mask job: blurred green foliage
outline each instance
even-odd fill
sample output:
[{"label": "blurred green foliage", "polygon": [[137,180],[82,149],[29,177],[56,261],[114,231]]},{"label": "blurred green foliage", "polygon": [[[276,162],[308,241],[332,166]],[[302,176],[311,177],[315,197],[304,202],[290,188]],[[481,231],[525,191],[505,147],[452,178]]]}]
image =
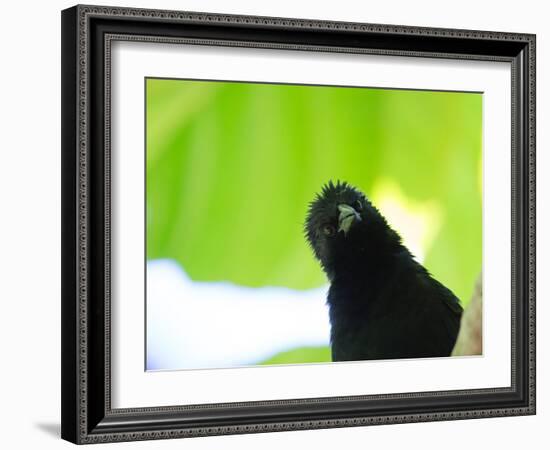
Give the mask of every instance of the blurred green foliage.
[{"label": "blurred green foliage", "polygon": [[148,79],[146,83],[147,177],[147,255],[148,259],[171,258],[178,260],[192,279],[204,281],[223,280],[246,286],[284,286],[297,289],[308,289],[325,284],[326,280],[305,241],[302,228],[308,204],[327,180],[345,180],[361,189],[375,202],[384,200],[384,186],[389,183],[399,191],[402,205],[427,205],[438,214],[425,216],[424,227],[431,228],[432,237],[423,249],[425,266],[467,304],[481,268],[482,252],[481,192],[482,98],[481,94],[358,88]]},{"label": "blurred green foliage", "polygon": [[292,349],[287,351],[281,352],[266,360],[261,362],[262,365],[283,364],[292,364],[317,363],[331,361],[330,347],[303,347]]}]

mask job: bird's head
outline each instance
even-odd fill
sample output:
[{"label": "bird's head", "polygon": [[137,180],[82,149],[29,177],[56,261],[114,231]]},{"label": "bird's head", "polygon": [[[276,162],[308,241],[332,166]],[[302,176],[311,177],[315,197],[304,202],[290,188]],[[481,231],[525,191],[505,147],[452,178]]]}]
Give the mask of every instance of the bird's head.
[{"label": "bird's head", "polygon": [[385,219],[366,197],[362,192],[345,182],[334,183],[330,180],[310,204],[305,224],[305,234],[317,258],[328,276],[331,280],[339,269],[347,270],[357,265],[358,259],[364,260],[370,256],[376,259],[382,245],[391,244],[400,245],[400,238],[388,225]]}]

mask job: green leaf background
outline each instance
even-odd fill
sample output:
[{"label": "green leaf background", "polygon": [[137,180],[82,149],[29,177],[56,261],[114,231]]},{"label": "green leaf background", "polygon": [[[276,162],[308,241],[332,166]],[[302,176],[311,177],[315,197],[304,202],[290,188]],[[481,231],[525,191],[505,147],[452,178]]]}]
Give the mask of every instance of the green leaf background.
[{"label": "green leaf background", "polygon": [[147,236],[147,259],[171,258],[179,262],[193,280],[208,281],[226,280],[242,286],[283,286],[296,289],[309,289],[326,284],[326,280],[305,241],[302,229],[308,203],[328,180],[346,180],[360,189],[376,203],[383,200],[383,186],[390,184],[400,191],[402,205],[428,205],[438,213],[423,224],[433,236],[423,250],[424,264],[434,276],[455,292],[465,306],[468,302],[482,262],[481,181],[482,122],[482,94],[467,93],[183,80],[146,79]]}]

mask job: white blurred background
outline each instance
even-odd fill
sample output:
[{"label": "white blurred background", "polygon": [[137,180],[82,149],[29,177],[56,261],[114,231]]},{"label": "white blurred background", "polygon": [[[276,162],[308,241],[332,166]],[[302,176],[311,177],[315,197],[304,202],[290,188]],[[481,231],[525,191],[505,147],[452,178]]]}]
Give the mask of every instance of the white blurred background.
[{"label": "white blurred background", "polygon": [[226,282],[193,282],[178,264],[170,260],[155,260],[147,263],[147,341],[146,366],[148,370],[232,367],[257,364],[268,360],[276,354],[292,348],[328,346],[329,340],[329,330],[328,312],[325,302],[328,287],[306,290],[296,290],[279,287],[268,287],[254,288],[239,286]]}]

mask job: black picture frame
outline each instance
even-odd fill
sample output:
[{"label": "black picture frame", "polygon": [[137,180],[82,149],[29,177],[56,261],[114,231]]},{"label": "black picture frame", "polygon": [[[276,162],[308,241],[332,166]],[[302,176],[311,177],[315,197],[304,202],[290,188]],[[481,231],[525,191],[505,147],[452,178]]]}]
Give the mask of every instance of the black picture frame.
[{"label": "black picture frame", "polygon": [[[535,414],[535,35],[526,34],[260,17],[78,5],[62,11],[62,405],[62,438],[78,444],[243,433]],[[512,192],[502,194],[512,196],[511,222],[512,226],[512,360],[511,387],[500,388],[307,399],[296,399],[239,403],[122,409],[111,409],[110,372],[110,176],[109,77],[110,43],[116,39],[173,42],[184,39],[203,44],[303,50],[497,61],[509,61],[512,67],[512,174]]]}]

